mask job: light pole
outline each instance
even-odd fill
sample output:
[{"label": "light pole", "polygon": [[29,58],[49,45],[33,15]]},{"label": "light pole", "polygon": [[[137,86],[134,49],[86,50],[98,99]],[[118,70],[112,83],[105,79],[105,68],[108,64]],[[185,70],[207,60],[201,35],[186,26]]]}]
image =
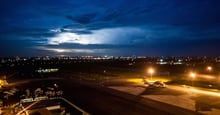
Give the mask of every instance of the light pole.
[{"label": "light pole", "polygon": [[193,83],[195,76],[196,78],[196,74],[193,72],[192,71],[189,75],[191,78],[192,85],[193,87]]},{"label": "light pole", "polygon": [[153,68],[149,68],[148,73],[150,73],[151,79],[152,82],[152,76],[154,72],[154,69]]}]

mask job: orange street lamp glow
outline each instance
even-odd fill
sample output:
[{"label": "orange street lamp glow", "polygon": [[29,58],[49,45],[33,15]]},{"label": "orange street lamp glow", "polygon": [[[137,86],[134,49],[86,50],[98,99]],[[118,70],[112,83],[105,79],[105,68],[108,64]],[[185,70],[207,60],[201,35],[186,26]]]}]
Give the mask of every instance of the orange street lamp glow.
[{"label": "orange street lamp glow", "polygon": [[195,76],[196,78],[196,73],[191,72],[189,75],[192,79],[191,78],[192,85],[193,87],[193,83]]},{"label": "orange street lamp glow", "polygon": [[212,69],[211,65],[210,67],[209,65],[207,68],[208,71],[211,71]]},{"label": "orange street lamp glow", "polygon": [[152,74],[154,73],[154,69],[152,68],[151,67],[148,71],[149,74],[150,72],[151,79],[152,81]]},{"label": "orange street lamp glow", "polygon": [[196,76],[196,74],[194,73],[190,73],[190,77],[195,78]]},{"label": "orange street lamp glow", "polygon": [[151,68],[147,71],[151,74],[153,74],[154,73],[154,69]]}]

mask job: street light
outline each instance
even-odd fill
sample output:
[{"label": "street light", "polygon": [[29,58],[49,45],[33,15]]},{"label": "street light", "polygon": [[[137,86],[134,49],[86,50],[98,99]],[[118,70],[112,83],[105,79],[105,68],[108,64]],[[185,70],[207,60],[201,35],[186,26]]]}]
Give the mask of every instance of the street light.
[{"label": "street light", "polygon": [[196,73],[192,72],[188,75],[191,77],[192,85],[193,87],[193,81],[196,76]]},{"label": "street light", "polygon": [[154,69],[153,68],[149,68],[148,73],[150,73],[151,79],[152,82],[152,74],[154,73]]},{"label": "street light", "polygon": [[210,71],[212,71],[212,67],[211,66],[207,66],[207,70]]}]

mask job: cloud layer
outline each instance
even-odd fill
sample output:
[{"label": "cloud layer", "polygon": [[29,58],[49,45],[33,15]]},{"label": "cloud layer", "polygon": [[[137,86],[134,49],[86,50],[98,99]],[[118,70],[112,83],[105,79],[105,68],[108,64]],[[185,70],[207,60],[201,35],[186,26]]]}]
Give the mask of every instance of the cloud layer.
[{"label": "cloud layer", "polygon": [[[119,0],[115,1],[107,0],[67,0],[63,1],[57,0],[9,0],[0,2],[0,9],[1,17],[0,22],[1,26],[0,31],[1,48],[0,50],[1,56],[20,55],[60,55],[64,54],[71,55],[103,55],[107,54],[112,55],[188,55],[219,55],[216,51],[210,52],[202,52],[208,45],[210,49],[220,48],[215,42],[220,40],[220,8],[218,7],[219,1],[217,0],[184,0],[186,1],[178,0],[141,0],[137,1],[129,0]],[[191,49],[194,48],[194,52],[188,52],[187,49]],[[175,44],[185,44],[180,46]]]}]

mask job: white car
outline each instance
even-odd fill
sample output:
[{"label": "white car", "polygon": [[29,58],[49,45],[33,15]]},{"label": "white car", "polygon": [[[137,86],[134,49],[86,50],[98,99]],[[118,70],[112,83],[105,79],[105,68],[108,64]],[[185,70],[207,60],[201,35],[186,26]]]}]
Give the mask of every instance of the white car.
[{"label": "white car", "polygon": [[166,86],[166,84],[160,81],[155,81],[151,83],[149,83],[149,87],[161,88],[165,88]]}]

